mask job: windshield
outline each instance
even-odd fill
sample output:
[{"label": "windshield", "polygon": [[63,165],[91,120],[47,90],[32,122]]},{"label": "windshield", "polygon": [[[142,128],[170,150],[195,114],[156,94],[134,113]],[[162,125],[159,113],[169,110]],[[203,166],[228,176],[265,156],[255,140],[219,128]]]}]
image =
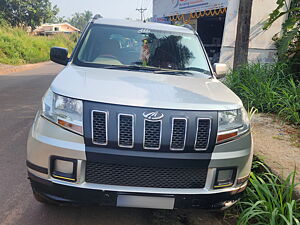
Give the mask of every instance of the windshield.
[{"label": "windshield", "polygon": [[205,55],[203,49],[197,36],[193,34],[179,33],[145,29],[100,25],[92,25],[87,33],[75,58],[74,63],[79,65],[86,66],[117,68],[142,68],[146,70],[166,72],[171,71],[182,75],[184,70],[189,74],[203,74],[211,76],[210,68]]}]

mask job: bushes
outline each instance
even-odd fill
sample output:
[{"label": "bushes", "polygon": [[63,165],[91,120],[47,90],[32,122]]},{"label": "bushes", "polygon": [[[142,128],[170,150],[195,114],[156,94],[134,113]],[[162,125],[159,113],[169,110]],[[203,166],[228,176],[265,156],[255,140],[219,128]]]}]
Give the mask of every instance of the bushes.
[{"label": "bushes", "polygon": [[277,176],[271,173],[269,169],[260,161],[254,161],[253,166],[253,172],[251,173],[249,181],[250,183],[246,190],[242,199],[237,204],[235,208],[238,212],[238,224],[242,225],[249,224],[259,224],[282,225],[288,224],[291,225],[299,225],[300,211],[300,202],[293,199],[293,191],[296,184],[294,183],[295,179],[295,172],[291,173],[285,180],[282,180]]},{"label": "bushes", "polygon": [[27,33],[24,29],[20,28],[12,28],[8,26],[2,26],[0,29],[0,63],[18,65],[20,64],[33,63],[49,60],[49,52],[51,47],[54,46],[66,47],[71,51],[75,45],[74,38],[67,35],[62,34],[53,36],[33,36]]},{"label": "bushes", "polygon": [[295,80],[292,74],[288,74],[288,69],[286,64],[278,63],[276,64],[252,64],[244,66],[235,71],[232,71],[226,78],[225,84],[233,90],[242,100],[247,108],[255,107],[260,112],[277,114],[285,120],[295,124],[296,125],[300,125],[300,82]]}]

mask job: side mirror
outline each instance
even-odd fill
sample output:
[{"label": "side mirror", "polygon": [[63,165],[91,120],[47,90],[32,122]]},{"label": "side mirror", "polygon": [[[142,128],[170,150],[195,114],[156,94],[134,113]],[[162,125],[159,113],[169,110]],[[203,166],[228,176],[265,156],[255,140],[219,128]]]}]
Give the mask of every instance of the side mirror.
[{"label": "side mirror", "polygon": [[66,65],[67,65],[69,60],[68,55],[68,50],[66,48],[56,47],[52,47],[50,51],[50,57],[51,61],[52,61],[59,64]]},{"label": "side mirror", "polygon": [[220,63],[214,63],[213,66],[214,70],[216,74],[216,76],[218,79],[221,78],[225,77],[226,73],[230,70],[229,69],[226,64]]}]

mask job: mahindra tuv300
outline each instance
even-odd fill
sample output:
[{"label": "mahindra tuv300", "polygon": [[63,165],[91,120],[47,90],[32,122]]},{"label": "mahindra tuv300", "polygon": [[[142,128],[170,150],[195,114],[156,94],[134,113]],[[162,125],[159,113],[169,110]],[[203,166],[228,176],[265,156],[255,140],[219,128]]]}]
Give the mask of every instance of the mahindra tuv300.
[{"label": "mahindra tuv300", "polygon": [[54,80],[44,96],[29,135],[27,149],[27,167],[34,195],[38,201],[46,203],[92,203],[122,207],[158,208],[163,209],[188,208],[222,209],[234,204],[246,186],[252,163],[252,142],[248,117],[240,99],[216,78],[226,73],[226,65],[216,63],[213,70],[197,33],[189,27],[153,23],[94,18],[84,30],[70,58],[66,49],[55,47],[51,49],[50,58],[55,62],[66,66]]}]

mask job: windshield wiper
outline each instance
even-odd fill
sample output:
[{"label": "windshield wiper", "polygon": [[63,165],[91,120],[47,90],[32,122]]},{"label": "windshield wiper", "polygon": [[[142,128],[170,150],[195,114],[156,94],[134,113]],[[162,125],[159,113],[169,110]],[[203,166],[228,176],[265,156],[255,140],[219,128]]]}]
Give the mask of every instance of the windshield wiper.
[{"label": "windshield wiper", "polygon": [[206,74],[207,75],[211,75],[211,72],[200,68],[194,67],[188,67],[183,70],[194,71]]},{"label": "windshield wiper", "polygon": [[158,68],[150,67],[146,67],[134,65],[108,65],[110,66],[105,66],[104,69],[118,69],[139,71],[156,71],[160,69]]},{"label": "windshield wiper", "polygon": [[134,71],[148,71],[153,72],[157,74],[163,74],[180,75],[193,75],[193,73],[188,71],[173,70],[160,68],[156,67],[152,67],[133,65],[107,65],[109,66],[105,66],[104,69],[116,69]]},{"label": "windshield wiper", "polygon": [[179,75],[193,75],[193,73],[186,71],[182,71],[166,70],[157,70],[155,71],[154,72],[154,73],[159,74],[164,74]]}]

